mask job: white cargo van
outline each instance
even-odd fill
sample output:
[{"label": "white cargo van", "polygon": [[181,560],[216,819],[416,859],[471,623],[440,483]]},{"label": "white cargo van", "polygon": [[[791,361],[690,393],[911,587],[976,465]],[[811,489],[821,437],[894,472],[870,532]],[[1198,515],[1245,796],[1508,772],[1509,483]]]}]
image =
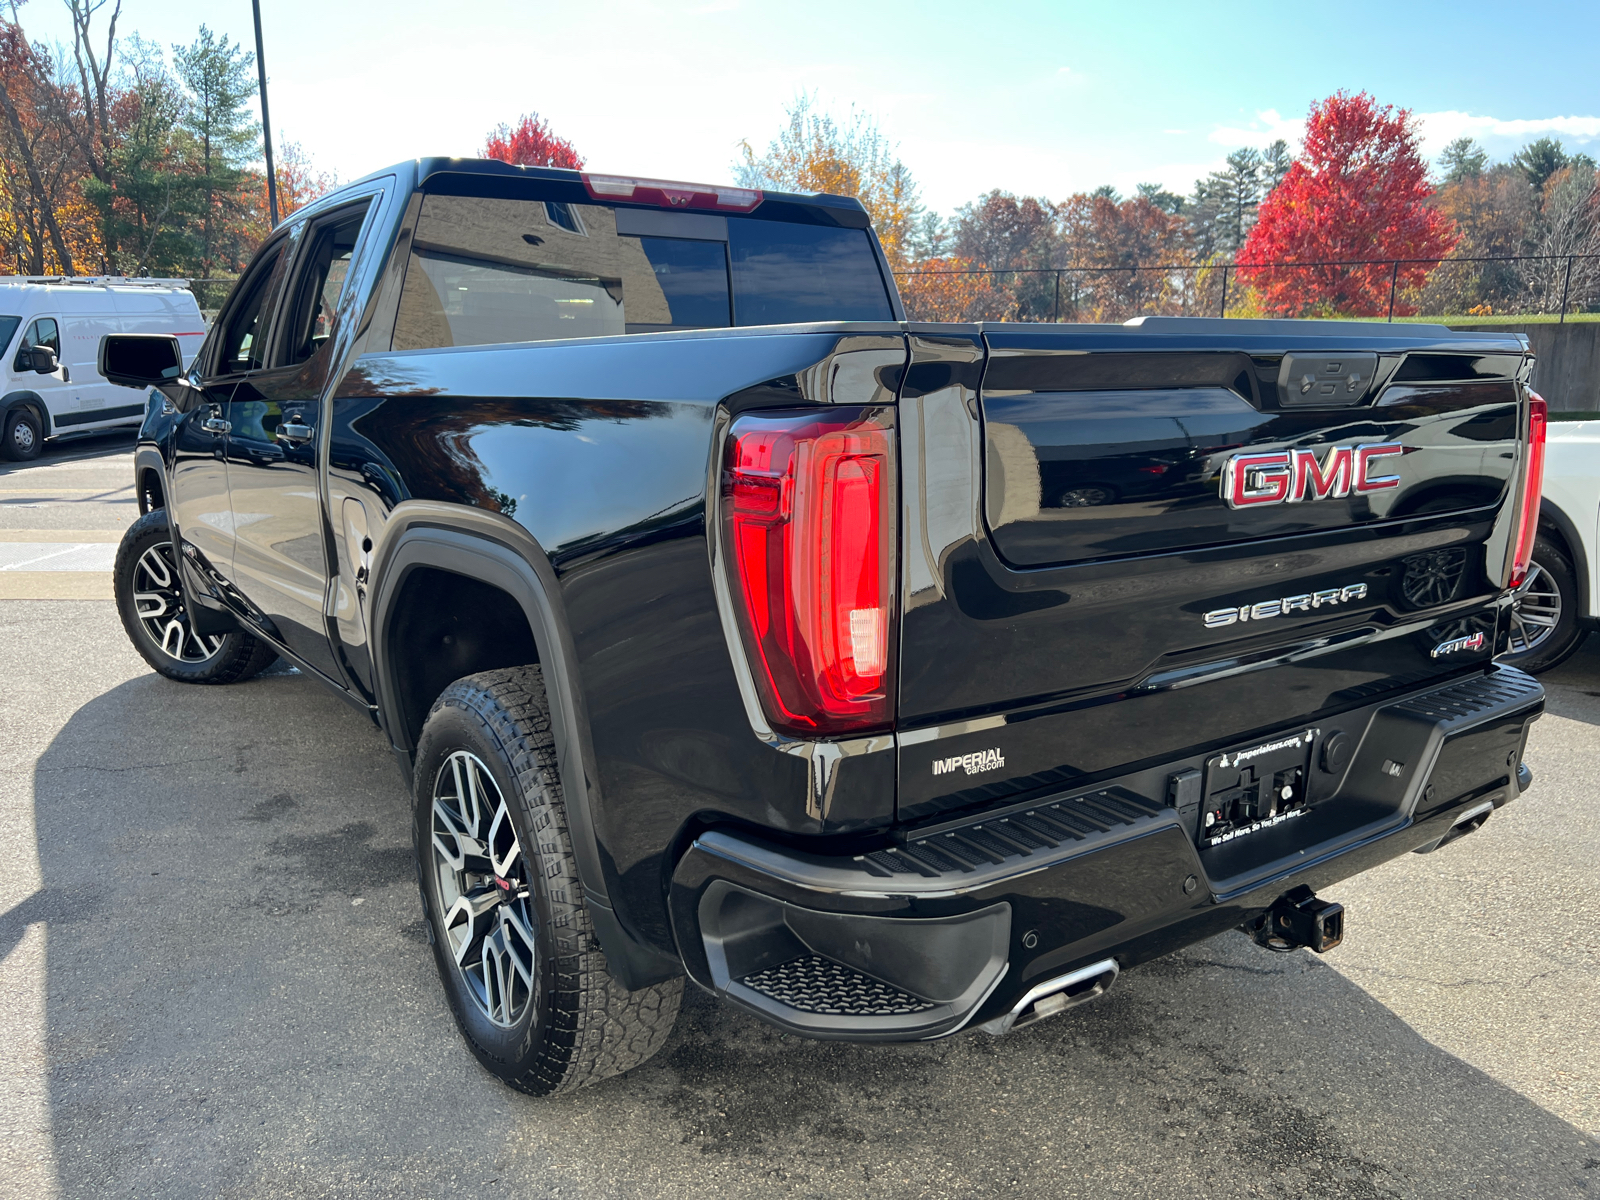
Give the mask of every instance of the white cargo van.
[{"label": "white cargo van", "polygon": [[0,454],[15,461],[37,457],[45,438],[140,424],[146,405],[127,391],[108,384],[97,371],[98,350],[103,333],[164,333],[178,336],[186,367],[203,341],[206,327],[186,280],[101,277],[0,277],[0,441]]}]

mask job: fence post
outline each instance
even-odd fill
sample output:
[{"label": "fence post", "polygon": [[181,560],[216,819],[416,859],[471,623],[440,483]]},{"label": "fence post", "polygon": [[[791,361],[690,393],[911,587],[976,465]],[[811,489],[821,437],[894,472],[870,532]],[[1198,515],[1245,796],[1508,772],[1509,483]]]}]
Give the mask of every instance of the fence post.
[{"label": "fence post", "polygon": [[1221,299],[1219,305],[1219,318],[1225,317],[1225,312],[1227,295],[1229,266],[1225,264],[1223,271],[1221,293]]},{"label": "fence post", "polygon": [[1054,323],[1060,323],[1060,293],[1061,273],[1058,269],[1055,273],[1054,284]]},{"label": "fence post", "polygon": [[1395,260],[1392,264],[1390,297],[1389,298],[1388,320],[1391,324],[1393,321],[1396,298],[1397,281],[1399,261]]},{"label": "fence post", "polygon": [[1567,259],[1562,297],[1559,323],[1564,324],[1568,299],[1573,262],[1573,256],[1569,255]]}]

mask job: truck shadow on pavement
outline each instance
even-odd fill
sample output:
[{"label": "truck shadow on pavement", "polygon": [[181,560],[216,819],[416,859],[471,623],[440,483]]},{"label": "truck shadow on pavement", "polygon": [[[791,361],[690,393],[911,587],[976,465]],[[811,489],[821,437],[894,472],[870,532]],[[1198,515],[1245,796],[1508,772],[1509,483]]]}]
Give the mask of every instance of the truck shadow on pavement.
[{"label": "truck shadow on pavement", "polygon": [[415,889],[406,796],[379,733],[311,681],[283,673],[230,689],[183,687],[146,674],[79,708],[37,764],[34,786],[43,889],[0,918],[0,954],[34,921],[47,923],[50,1127],[63,1194],[438,1196],[473,1194],[621,1196],[716,1195],[985,1196],[1022,1191],[1051,1196],[1580,1196],[1600,1193],[1600,1143],[1432,1043],[1306,952],[1270,956],[1232,933],[1127,974],[1109,998],[1002,1040],[973,1035],[906,1047],[815,1043],[784,1035],[697,993],[687,994],[678,1030],[658,1059],[591,1090],[540,1101],[511,1092],[481,1071],[459,1041],[435,977]]}]

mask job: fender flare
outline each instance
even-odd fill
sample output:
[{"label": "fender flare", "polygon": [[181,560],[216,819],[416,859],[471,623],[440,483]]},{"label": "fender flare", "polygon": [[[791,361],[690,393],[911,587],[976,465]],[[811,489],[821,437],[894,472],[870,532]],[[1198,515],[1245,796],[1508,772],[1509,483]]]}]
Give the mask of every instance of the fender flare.
[{"label": "fender flare", "polygon": [[1590,593],[1591,577],[1587,546],[1576,525],[1558,505],[1546,498],[1542,498],[1539,516],[1540,521],[1547,521],[1559,531],[1568,548],[1578,585],[1581,620],[1591,620],[1595,617]]},{"label": "fender flare", "polygon": [[153,446],[147,444],[138,446],[135,452],[134,467],[134,479],[138,504],[142,515],[149,511],[146,507],[145,492],[142,486],[142,480],[147,472],[153,472],[159,480],[164,506],[166,506],[170,491],[165,462],[160,451]]},{"label": "fender flare", "polygon": [[394,606],[407,576],[420,567],[456,573],[500,588],[519,604],[529,624],[543,672],[571,838],[587,907],[612,974],[631,991],[683,974],[681,964],[629,932],[609,900],[612,890],[594,820],[601,801],[599,779],[575,651],[554,569],[537,539],[508,518],[459,504],[409,500],[393,508],[373,552],[368,633],[379,722],[400,759],[410,785],[415,746],[400,714],[388,641]]},{"label": "fender flare", "polygon": [[23,389],[5,394],[0,400],[0,415],[8,414],[16,407],[26,405],[33,408],[40,415],[43,428],[43,436],[48,437],[53,436],[53,420],[48,406],[37,392]]}]

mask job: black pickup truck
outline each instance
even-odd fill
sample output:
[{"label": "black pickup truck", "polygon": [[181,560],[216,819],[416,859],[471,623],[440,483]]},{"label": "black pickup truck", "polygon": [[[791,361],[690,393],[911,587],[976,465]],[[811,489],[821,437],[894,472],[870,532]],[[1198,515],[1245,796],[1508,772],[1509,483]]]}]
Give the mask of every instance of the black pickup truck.
[{"label": "black pickup truck", "polygon": [[1020,1027],[1104,992],[1126,968],[1236,926],[1272,950],[1336,945],[1344,913],[1316,892],[1382,861],[1468,835],[1529,785],[1522,747],[1544,699],[1538,682],[1496,662],[1533,543],[1544,417],[1524,340],[1420,325],[1160,318],[1117,326],[908,323],[864,211],[856,201],[423,158],[339,189],[276,229],[230,296],[187,375],[171,338],[112,334],[100,349],[106,378],[153,392],[135,459],[142,516],[119,549],[115,591],[128,634],[155,670],[176,681],[239,683],[281,655],[372,716],[413,789],[417,871],[438,965],[455,1017],[478,1059],[515,1088],[552,1093],[624,1071],[660,1048],[676,1015],[684,977],[786,1030],[829,1039],[906,1040]]}]

